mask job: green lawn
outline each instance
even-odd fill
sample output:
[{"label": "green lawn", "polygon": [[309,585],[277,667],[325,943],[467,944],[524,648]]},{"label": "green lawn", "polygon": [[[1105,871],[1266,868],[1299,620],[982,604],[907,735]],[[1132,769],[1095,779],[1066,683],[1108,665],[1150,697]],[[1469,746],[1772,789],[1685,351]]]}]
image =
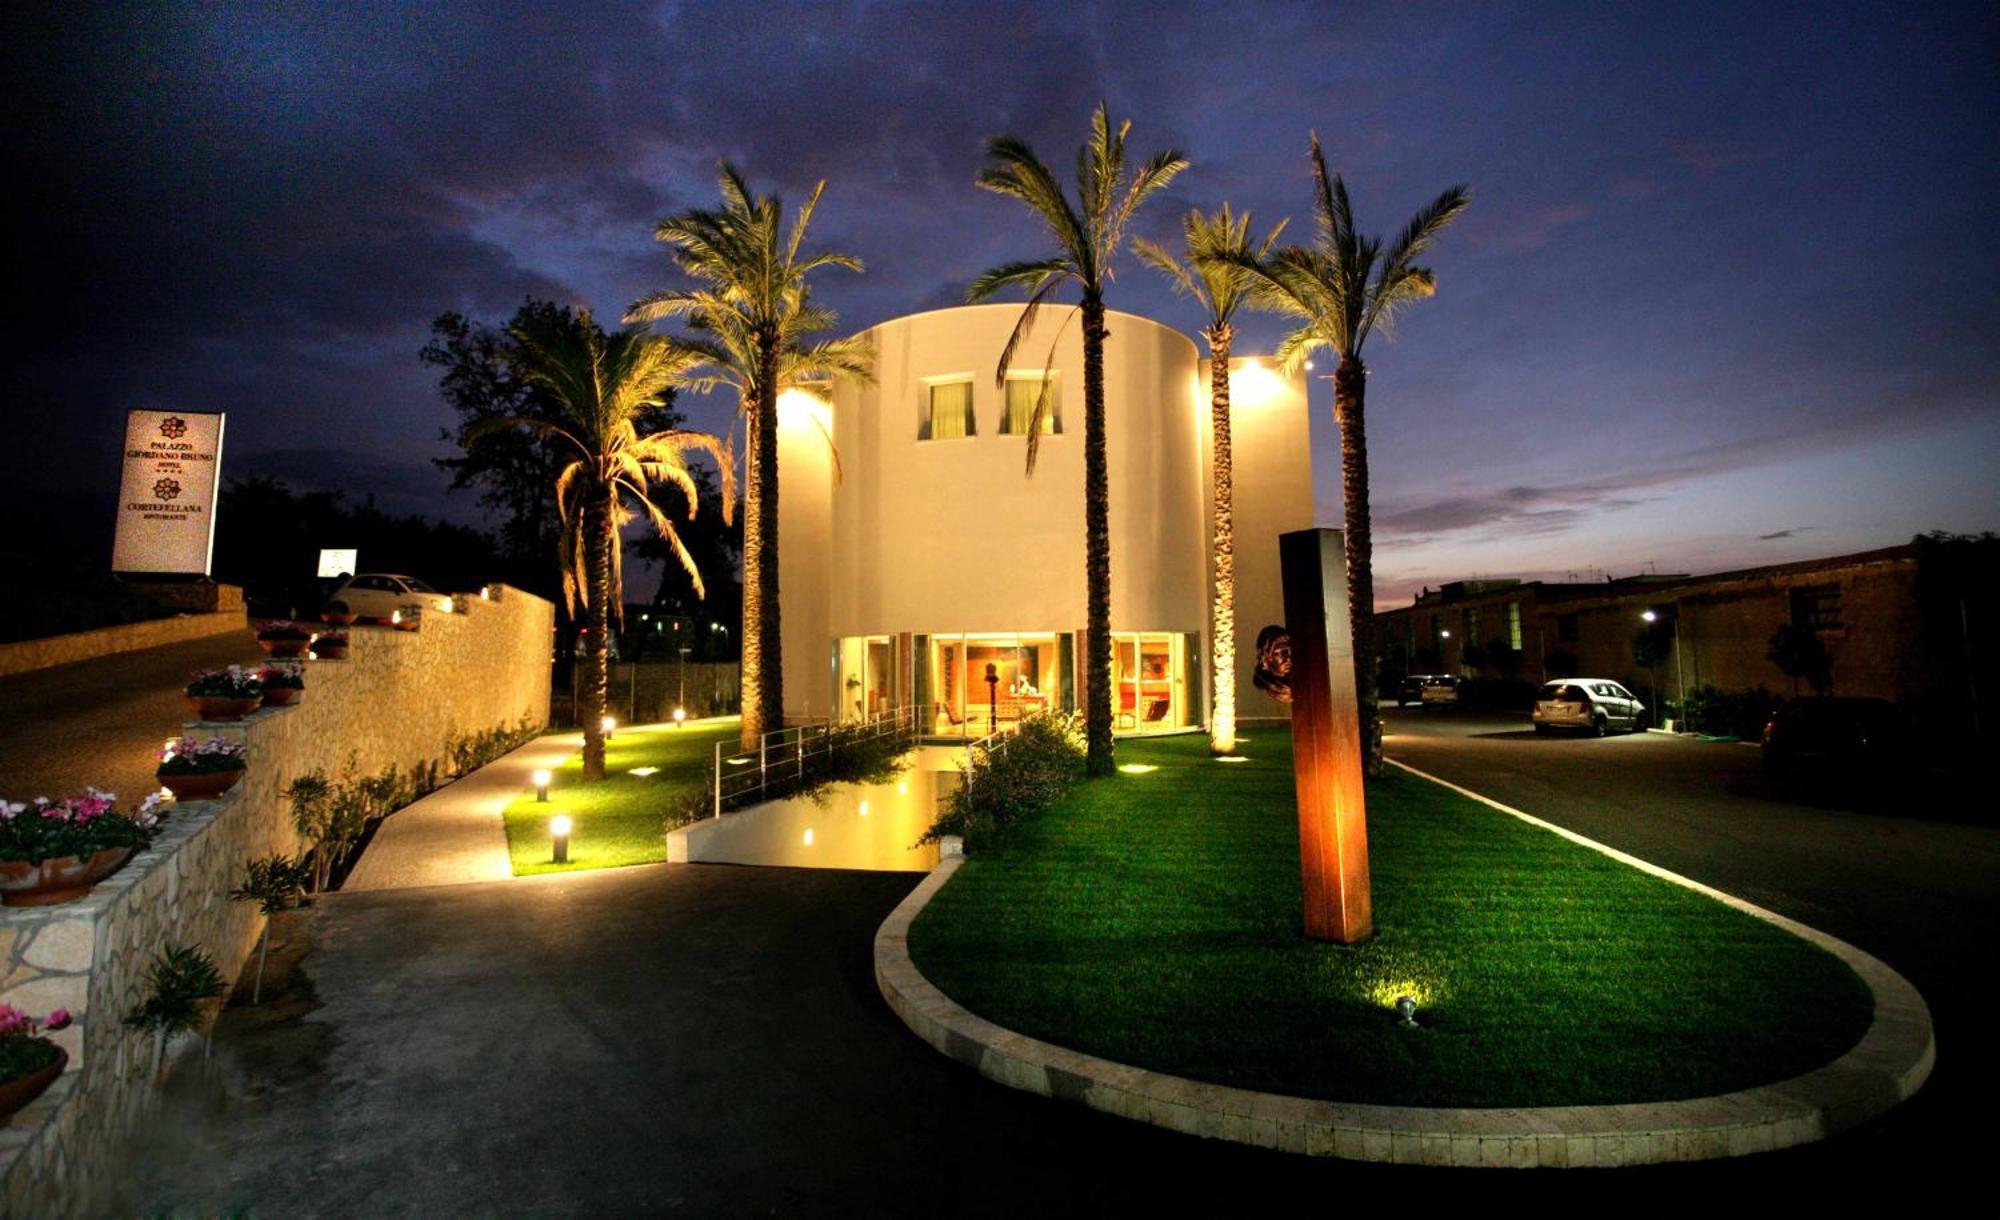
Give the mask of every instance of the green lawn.
[{"label": "green lawn", "polygon": [[[1245,745],[1251,764],[1214,764],[1202,736],[1119,743],[1119,762],[1160,768],[1086,784],[1004,849],[971,858],[915,922],[909,944],[917,965],[941,989],[977,1014],[1038,1038],[1120,1061],[1208,1081],[1346,1102],[1483,1107],[1633,1102],[1690,1098],[1776,1081],[1831,1060],[1858,1042],[1872,1014],[1866,986],[1838,959],[1761,921],[1400,772],[1369,787],[1375,938],[1354,948],[1309,943],[1299,935],[1300,884],[1288,736],[1268,728]],[[1399,1029],[1388,1007],[1403,993],[1421,1001],[1420,1030]]]},{"label": "green lawn", "polygon": [[[539,803],[530,789],[503,811],[514,875],[612,867],[665,860],[663,814],[671,800],[703,786],[717,742],[735,743],[741,727],[738,717],[724,717],[691,722],[684,727],[619,727],[606,747],[607,778],[595,784],[582,783],[580,753],[553,772],[549,803]],[[573,822],[568,865],[553,864],[549,819],[557,813],[569,815]],[[633,768],[658,768],[652,775],[633,775]]]}]

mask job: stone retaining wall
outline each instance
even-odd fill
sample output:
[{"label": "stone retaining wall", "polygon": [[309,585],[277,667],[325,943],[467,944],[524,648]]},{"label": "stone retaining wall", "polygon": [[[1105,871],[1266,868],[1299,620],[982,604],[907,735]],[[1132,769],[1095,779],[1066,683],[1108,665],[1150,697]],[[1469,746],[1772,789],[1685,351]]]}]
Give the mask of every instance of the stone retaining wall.
[{"label": "stone retaining wall", "polygon": [[29,672],[64,664],[242,630],[248,625],[244,612],[240,609],[184,614],[41,639],[0,644],[0,676]]},{"label": "stone retaining wall", "polygon": [[249,858],[301,849],[281,792],[295,777],[317,768],[337,777],[352,759],[358,775],[447,764],[453,738],[502,725],[542,724],[548,709],[553,607],[541,598],[497,586],[498,601],[471,600],[464,614],[427,614],[419,632],[355,628],[348,660],[309,662],[305,697],[294,707],[264,710],[237,724],[161,725],[163,739],[180,727],[193,736],[232,735],[249,743],[249,771],[222,800],[177,806],[156,842],[82,900],[55,907],[0,909],[0,1000],[42,1016],[55,1007],[69,1007],[77,1024],[54,1036],[72,1057],[63,1078],[0,1131],[0,1216],[86,1215],[91,1181],[104,1173],[104,1159],[149,1115],[155,1100],[150,1038],[125,1029],[121,1019],[141,998],[150,961],[168,944],[200,945],[232,979],[253,951],[263,920],[252,906],[226,900]]}]

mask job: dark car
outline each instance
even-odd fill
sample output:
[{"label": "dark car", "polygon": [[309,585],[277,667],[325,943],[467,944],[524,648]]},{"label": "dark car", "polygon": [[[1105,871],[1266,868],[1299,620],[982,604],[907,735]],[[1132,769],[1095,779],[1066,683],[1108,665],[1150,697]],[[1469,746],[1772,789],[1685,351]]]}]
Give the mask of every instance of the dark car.
[{"label": "dark car", "polygon": [[1883,699],[1851,697],[1814,697],[1795,699],[1784,705],[1765,726],[1762,749],[1764,760],[1774,775],[1831,778],[1888,778],[1912,761],[1913,735],[1908,721],[1893,704]]}]

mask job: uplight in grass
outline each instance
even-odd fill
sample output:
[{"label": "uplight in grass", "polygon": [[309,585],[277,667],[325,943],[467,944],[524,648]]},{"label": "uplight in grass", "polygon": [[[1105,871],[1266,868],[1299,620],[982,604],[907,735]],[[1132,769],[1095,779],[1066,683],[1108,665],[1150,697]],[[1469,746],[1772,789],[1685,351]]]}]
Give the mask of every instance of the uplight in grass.
[{"label": "uplight in grass", "polygon": [[658,773],[659,768],[655,766],[641,766],[629,769],[628,774],[640,777],[646,777]]},{"label": "uplight in grass", "polygon": [[1436,1003],[1442,994],[1442,989],[1433,984],[1412,978],[1405,977],[1378,980],[1368,985],[1368,995],[1372,1002],[1379,1006],[1393,1011],[1397,1009],[1399,1000],[1409,998],[1420,1008],[1427,1008]]},{"label": "uplight in grass", "polygon": [[1246,756],[1240,755],[1225,755],[1216,757],[1215,761],[1223,763],[1244,763],[1250,761]]},{"label": "uplight in grass", "polygon": [[1118,771],[1129,774],[1145,774],[1159,770],[1157,766],[1152,764],[1128,763],[1118,765]]}]

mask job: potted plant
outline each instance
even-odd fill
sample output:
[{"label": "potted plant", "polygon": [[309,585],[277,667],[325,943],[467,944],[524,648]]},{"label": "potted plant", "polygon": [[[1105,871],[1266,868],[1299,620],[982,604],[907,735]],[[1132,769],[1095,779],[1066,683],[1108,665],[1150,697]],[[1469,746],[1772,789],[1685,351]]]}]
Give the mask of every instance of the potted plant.
[{"label": "potted plant", "polygon": [[151,840],[159,819],[160,796],[151,793],[132,817],[115,812],[115,795],[89,787],[84,795],[56,802],[40,796],[32,802],[0,801],[0,901],[9,906],[52,905],[84,896],[91,887]]},{"label": "potted plant", "polygon": [[321,611],[320,618],[326,623],[338,626],[350,626],[356,621],[356,615],[343,607],[339,610],[327,609]]},{"label": "potted plant", "polygon": [[349,647],[349,635],[342,630],[320,634],[313,642],[311,646],[312,655],[317,659],[347,659]]},{"label": "potted plant", "polygon": [[191,946],[169,946],[153,962],[149,972],[150,994],[124,1018],[126,1026],[154,1033],[153,1071],[157,1075],[163,1060],[165,1046],[171,1038],[199,1027],[210,1001],[222,995],[225,984],[210,955]]},{"label": "potted plant", "polygon": [[262,668],[258,674],[263,686],[262,704],[266,707],[293,705],[301,698],[304,689],[303,663],[298,661],[277,661]]},{"label": "potted plant", "polygon": [[215,721],[237,720],[262,705],[263,687],[257,671],[236,665],[224,668],[196,671],[185,689],[186,701],[199,719]]},{"label": "potted plant", "polygon": [[39,1021],[20,1009],[0,1003],[0,1123],[36,1098],[60,1076],[69,1061],[65,1050],[43,1035],[43,1031],[63,1030],[72,1022],[67,1010],[58,1008]]},{"label": "potted plant", "polygon": [[229,790],[240,780],[247,766],[247,744],[221,737],[199,739],[183,737],[168,744],[162,752],[157,777],[178,801],[212,799]]},{"label": "potted plant", "polygon": [[303,657],[312,641],[313,633],[301,624],[287,620],[274,620],[265,623],[257,632],[257,637],[267,655],[282,658],[294,658]]}]

